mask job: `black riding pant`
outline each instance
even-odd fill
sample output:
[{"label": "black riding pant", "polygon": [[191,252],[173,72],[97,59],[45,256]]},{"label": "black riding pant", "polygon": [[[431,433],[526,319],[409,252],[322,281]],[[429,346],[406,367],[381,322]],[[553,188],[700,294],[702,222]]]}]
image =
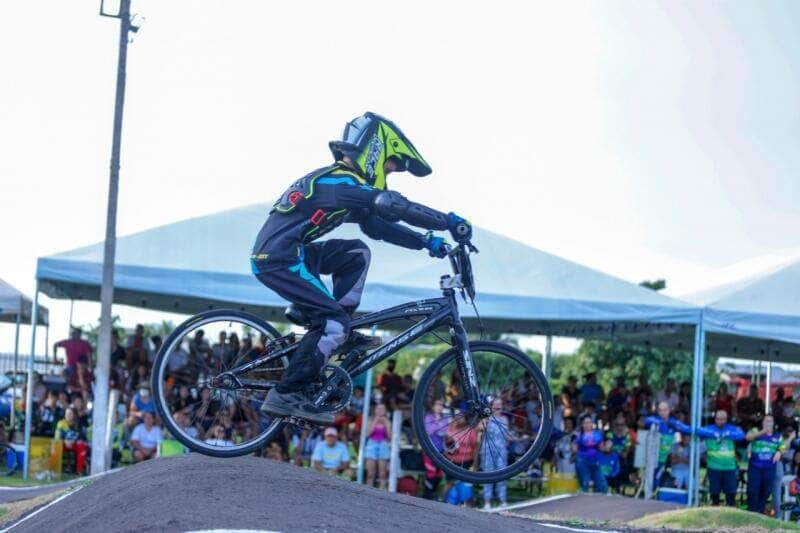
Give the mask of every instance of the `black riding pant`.
[{"label": "black riding pant", "polygon": [[[289,366],[277,388],[280,393],[299,391],[310,381],[314,379],[335,349],[347,339],[350,329],[350,315],[359,305],[370,261],[370,250],[361,240],[330,239],[326,241],[311,243],[301,248],[300,256],[292,262],[279,260],[273,257],[253,262],[253,271],[261,282],[280,296],[294,304],[311,320],[311,327],[292,356]],[[321,280],[319,275],[331,275],[333,283],[332,293]]]}]

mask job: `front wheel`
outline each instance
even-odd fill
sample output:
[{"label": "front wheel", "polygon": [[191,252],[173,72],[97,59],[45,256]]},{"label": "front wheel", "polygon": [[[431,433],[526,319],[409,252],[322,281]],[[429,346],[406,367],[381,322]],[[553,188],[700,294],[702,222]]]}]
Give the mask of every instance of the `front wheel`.
[{"label": "front wheel", "polygon": [[546,448],[551,434],[553,406],[549,386],[541,371],[526,354],[515,348],[499,342],[477,341],[469,344],[478,386],[477,400],[469,396],[463,387],[459,365],[463,357],[457,348],[452,348],[437,358],[425,371],[415,392],[412,417],[415,431],[424,453],[450,477],[473,483],[495,483],[509,478],[525,470]]}]

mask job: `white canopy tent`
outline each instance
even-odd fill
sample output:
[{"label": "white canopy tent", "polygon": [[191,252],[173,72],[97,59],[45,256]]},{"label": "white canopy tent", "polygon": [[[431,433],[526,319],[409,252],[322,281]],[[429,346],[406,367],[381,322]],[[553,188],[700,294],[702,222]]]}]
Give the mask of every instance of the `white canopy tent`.
[{"label": "white canopy tent", "polygon": [[[46,336],[49,336],[48,310],[42,306],[38,306],[37,319],[35,325],[32,320],[34,305],[30,298],[0,278],[0,322],[15,323],[15,331],[13,369],[15,377],[18,369],[20,327],[23,322],[32,323],[32,336],[36,335],[36,326],[46,326]],[[10,413],[10,422],[13,427],[15,413],[12,405]],[[31,352],[30,356],[31,362],[30,367],[32,368],[35,354]],[[13,383],[16,394],[16,376]]]}]

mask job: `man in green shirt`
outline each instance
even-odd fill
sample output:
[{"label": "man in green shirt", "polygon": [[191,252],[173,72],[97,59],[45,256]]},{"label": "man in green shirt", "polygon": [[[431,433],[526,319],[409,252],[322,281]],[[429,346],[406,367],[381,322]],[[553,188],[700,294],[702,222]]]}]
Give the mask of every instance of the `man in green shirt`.
[{"label": "man in green shirt", "polygon": [[[720,505],[720,492],[724,492],[727,506],[735,506],[735,499],[738,482],[738,467],[735,452],[735,442],[743,440],[746,436],[742,429],[737,426],[727,423],[728,418],[727,411],[720,410],[715,413],[715,423],[709,426],[696,428],[693,432],[696,436],[705,440],[706,447],[707,467],[712,505]],[[692,434],[692,428],[676,421],[672,426],[682,434]]]}]

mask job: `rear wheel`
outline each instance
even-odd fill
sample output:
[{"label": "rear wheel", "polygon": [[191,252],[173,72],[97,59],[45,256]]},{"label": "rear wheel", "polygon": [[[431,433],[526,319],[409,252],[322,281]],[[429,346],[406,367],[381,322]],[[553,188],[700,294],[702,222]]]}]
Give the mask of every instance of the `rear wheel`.
[{"label": "rear wheel", "polygon": [[165,341],[154,362],[152,381],[153,395],[158,412],[166,428],[173,437],[189,448],[203,454],[219,457],[232,457],[250,453],[262,447],[278,433],[283,423],[283,419],[270,416],[260,410],[267,393],[263,385],[278,382],[288,362],[284,357],[236,377],[250,383],[243,385],[225,377],[226,371],[264,354],[269,342],[279,336],[278,331],[268,323],[251,314],[232,310],[214,310],[196,315],[177,327]]},{"label": "rear wheel", "polygon": [[439,357],[430,365],[421,378],[415,393],[412,417],[416,434],[424,453],[450,477],[474,483],[493,483],[507,479],[523,471],[541,454],[548,443],[552,427],[552,396],[544,375],[528,356],[515,348],[499,342],[482,341],[469,343],[479,391],[477,402],[469,401],[462,384],[459,370],[460,352],[454,347]]}]

